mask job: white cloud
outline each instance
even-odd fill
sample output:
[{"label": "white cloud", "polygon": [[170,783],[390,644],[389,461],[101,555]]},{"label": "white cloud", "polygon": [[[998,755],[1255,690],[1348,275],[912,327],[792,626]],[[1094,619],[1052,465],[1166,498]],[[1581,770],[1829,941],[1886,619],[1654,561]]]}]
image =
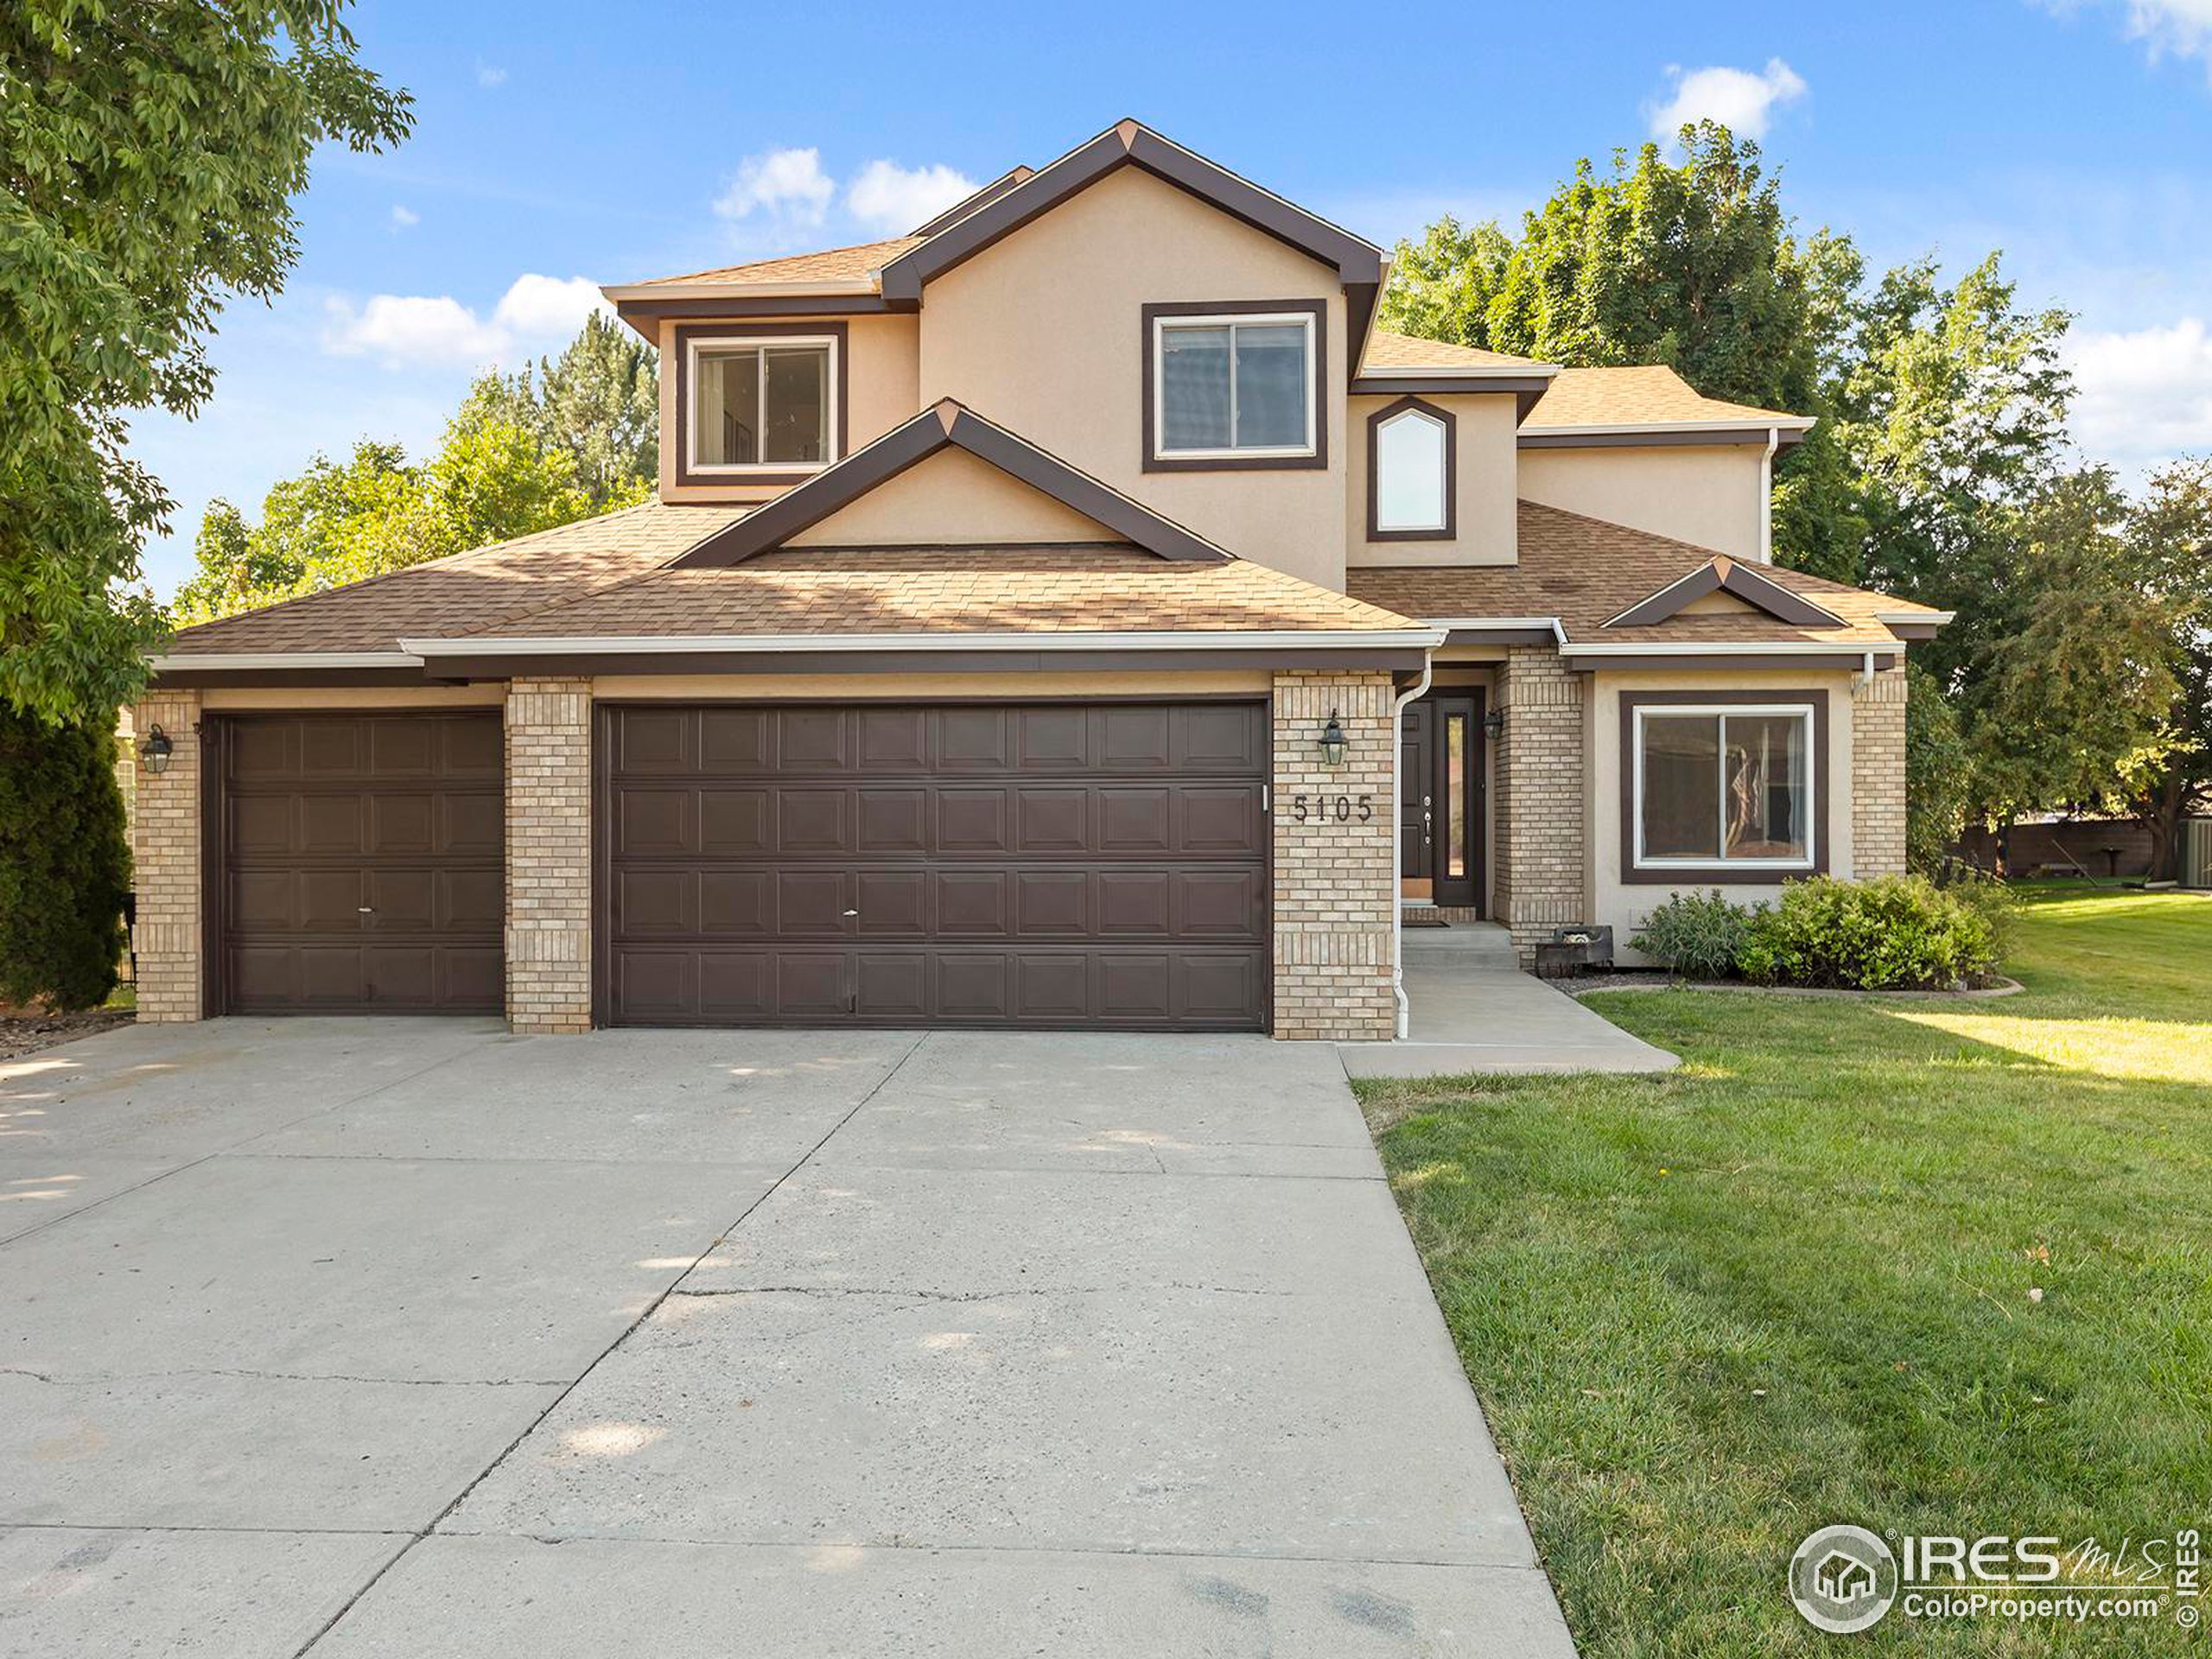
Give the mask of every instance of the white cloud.
[{"label": "white cloud", "polygon": [[891,234],[905,232],[936,216],[977,190],[976,183],[950,167],[938,163],[908,170],[887,159],[867,162],[849,188],[845,204],[853,216],[872,228]]},{"label": "white cloud", "polygon": [[2167,56],[2204,60],[2212,72],[2212,0],[2035,0],[2042,8],[2063,17],[2071,17],[2090,4],[2124,12],[2123,33],[2127,39],[2143,42],[2149,58],[2154,63]]},{"label": "white cloud", "polygon": [[1740,137],[1764,138],[1776,108],[1802,98],[1808,90],[1807,82],[1780,58],[1774,58],[1758,73],[1722,66],[1688,70],[1670,66],[1671,96],[1649,109],[1651,132],[1662,140],[1674,137],[1682,125],[1707,118],[1721,123]]},{"label": "white cloud", "polygon": [[482,88],[495,89],[503,86],[508,79],[508,72],[504,67],[480,64],[475,72],[476,83]]},{"label": "white cloud", "polygon": [[822,169],[818,149],[810,147],[783,149],[744,159],[724,194],[714,202],[714,212],[732,221],[745,220],[758,211],[773,220],[810,226],[821,225],[836,188],[834,181]]},{"label": "white cloud", "polygon": [[2212,453],[2212,331],[2202,318],[2189,315],[2172,324],[2120,332],[2084,332],[2071,337],[2066,353],[2078,387],[2072,418],[2074,435],[2090,460],[2113,461],[2125,475],[2133,475],[2184,453]]},{"label": "white cloud", "polygon": [[394,203],[390,211],[390,223],[394,231],[413,227],[420,223],[420,214],[404,205]]},{"label": "white cloud", "polygon": [[388,365],[455,364],[475,365],[503,361],[522,351],[563,343],[580,328],[586,315],[604,305],[596,288],[588,280],[526,274],[515,280],[486,319],[451,296],[377,295],[359,307],[336,296],[326,302],[323,349],[340,356],[376,356]]}]

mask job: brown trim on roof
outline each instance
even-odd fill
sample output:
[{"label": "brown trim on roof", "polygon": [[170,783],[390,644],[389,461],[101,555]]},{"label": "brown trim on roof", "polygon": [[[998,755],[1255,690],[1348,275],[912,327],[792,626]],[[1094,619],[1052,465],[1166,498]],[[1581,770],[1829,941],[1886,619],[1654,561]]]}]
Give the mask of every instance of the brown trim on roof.
[{"label": "brown trim on roof", "polygon": [[1514,627],[1454,628],[1446,630],[1446,645],[1558,645],[1558,636],[1549,626]]},{"label": "brown trim on roof", "polygon": [[690,343],[701,340],[742,341],[790,336],[811,337],[829,336],[835,340],[836,421],[834,439],[836,453],[828,460],[833,465],[849,452],[850,340],[843,321],[810,322],[748,324],[735,331],[721,324],[708,323],[677,327],[672,341],[676,399],[674,479],[677,485],[733,487],[795,485],[817,476],[824,468],[817,467],[792,471],[694,472],[689,466],[692,422],[689,368]]},{"label": "brown trim on roof", "polygon": [[[1522,429],[1517,437],[1518,447],[1524,448],[1576,448],[1764,446],[1770,436],[1770,429],[1687,429],[1655,424],[1647,429],[1591,433]],[[1781,429],[1778,448],[1787,449],[1804,439],[1804,432]]]},{"label": "brown trim on roof", "polygon": [[780,544],[946,447],[960,448],[1164,559],[1223,563],[1234,556],[948,398],[678,556],[665,569],[715,568],[732,566]]},{"label": "brown trim on roof", "polygon": [[1845,620],[1738,560],[1720,555],[1674,581],[1602,624],[1603,628],[1653,626],[1678,615],[1692,602],[1717,592],[1726,592],[1791,626],[1810,628],[1841,628],[1849,626]]},{"label": "brown trim on roof", "polygon": [[[1789,689],[1777,690],[1675,691],[1623,691],[1618,695],[1620,737],[1618,766],[1620,800],[1619,878],[1624,886],[1672,886],[1689,889],[1722,886],[1772,886],[1828,872],[1837,809],[1829,765],[1829,694],[1826,690]],[[1814,855],[1808,867],[1787,869],[1747,868],[1722,861],[1707,864],[1638,868],[1636,859],[1635,715],[1643,707],[1755,705],[1803,702],[1811,706],[1814,744],[1810,773],[1815,799]]]},{"label": "brown trim on roof", "polygon": [[1025,165],[1017,165],[911,232],[910,235],[920,238],[935,236],[972,213],[1034,176],[1035,170]]},{"label": "brown trim on roof", "polygon": [[[1366,420],[1366,539],[1370,542],[1446,542],[1457,540],[1457,510],[1458,467],[1456,417],[1450,411],[1410,394],[1372,412]],[[1379,529],[1379,441],[1382,426],[1397,416],[1414,410],[1441,423],[1444,435],[1444,523],[1441,528],[1387,530]]]},{"label": "brown trim on roof", "polygon": [[1398,376],[1358,375],[1349,383],[1348,396],[1470,396],[1513,394],[1516,401],[1516,423],[1524,420],[1551,384],[1547,377],[1510,376],[1452,378],[1440,374],[1424,375],[1416,372]]},{"label": "brown trim on roof", "polygon": [[[290,669],[197,669],[171,666],[153,676],[148,683],[156,689],[421,687],[447,684],[452,677],[442,670],[434,676],[420,665],[384,669],[302,668]],[[504,671],[493,677],[507,677]]]},{"label": "brown trim on roof", "polygon": [[[1618,654],[1577,654],[1562,658],[1568,669],[1575,672],[1736,672],[1767,669],[1793,671],[1842,671],[1864,670],[1867,651],[1840,645],[1834,653],[1802,653],[1779,657],[1747,651],[1730,652],[1718,642],[1711,652],[1657,655],[1640,654],[1629,648]],[[1895,667],[1899,653],[1873,647],[1877,670]]]},{"label": "brown trim on roof", "polygon": [[1900,640],[1913,643],[1921,643],[1936,639],[1943,625],[1936,622],[1890,621],[1883,624]]},{"label": "brown trim on roof", "polygon": [[[1141,470],[1147,473],[1325,470],[1328,465],[1330,398],[1323,394],[1329,379],[1326,303],[1321,300],[1187,302],[1149,303],[1141,307]],[[1310,455],[1266,455],[1210,457],[1161,456],[1156,453],[1154,324],[1158,319],[1187,316],[1238,315],[1296,313],[1313,318],[1315,383],[1307,388],[1313,408],[1314,448]]]},{"label": "brown trim on roof", "polygon": [[1173,143],[1133,120],[1124,120],[886,264],[880,276],[885,299],[920,301],[924,284],[976,255],[1118,168],[1133,164],[1336,270],[1344,284],[1380,285],[1383,265],[1382,251]]},{"label": "brown trim on roof", "polygon": [[830,318],[889,314],[914,308],[893,306],[874,296],[855,294],[747,296],[624,302],[616,307],[620,318],[650,342],[658,345],[658,324],[665,321],[698,321],[823,317]]}]

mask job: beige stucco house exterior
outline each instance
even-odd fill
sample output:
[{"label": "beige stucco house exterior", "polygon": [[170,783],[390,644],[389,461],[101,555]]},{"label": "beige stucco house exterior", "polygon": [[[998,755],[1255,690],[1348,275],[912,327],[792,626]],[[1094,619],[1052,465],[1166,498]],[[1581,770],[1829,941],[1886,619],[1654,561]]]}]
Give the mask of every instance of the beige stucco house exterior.
[{"label": "beige stucco house exterior", "polygon": [[1813,870],[1864,876],[1903,867],[1904,652],[1944,616],[1770,564],[1769,469],[1808,421],[1700,397],[1666,368],[1578,370],[1391,334],[1374,326],[1383,251],[1131,121],[1039,169],[1017,168],[907,238],[608,289],[618,312],[661,353],[662,479],[655,503],[184,631],[159,660],[135,726],[174,745],[167,770],[140,779],[137,822],[141,1018],[340,1009],[502,1011],[518,1031],[579,1031],[603,1024],[865,1024],[1269,1030],[1281,1038],[1378,1038],[1393,1033],[1402,907],[1503,923],[1525,957],[1562,925],[1633,925],[1669,891],[1724,884],[1755,897]]}]

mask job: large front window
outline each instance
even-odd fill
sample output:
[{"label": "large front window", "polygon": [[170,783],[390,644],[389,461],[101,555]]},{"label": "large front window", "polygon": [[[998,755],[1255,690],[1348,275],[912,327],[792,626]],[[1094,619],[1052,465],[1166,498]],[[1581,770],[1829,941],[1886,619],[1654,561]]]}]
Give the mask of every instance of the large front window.
[{"label": "large front window", "polygon": [[1314,317],[1309,313],[1207,317],[1183,316],[1155,320],[1154,375],[1155,454],[1160,459],[1254,459],[1304,457],[1316,453]]},{"label": "large front window", "polygon": [[694,342],[689,367],[691,389],[690,465],[692,470],[795,469],[818,467],[833,460],[831,435],[835,429],[833,340],[779,339],[774,340]]},{"label": "large front window", "polygon": [[1635,723],[1635,861],[1638,868],[1712,865],[1803,870],[1813,866],[1813,710],[1804,705],[1637,708]]}]

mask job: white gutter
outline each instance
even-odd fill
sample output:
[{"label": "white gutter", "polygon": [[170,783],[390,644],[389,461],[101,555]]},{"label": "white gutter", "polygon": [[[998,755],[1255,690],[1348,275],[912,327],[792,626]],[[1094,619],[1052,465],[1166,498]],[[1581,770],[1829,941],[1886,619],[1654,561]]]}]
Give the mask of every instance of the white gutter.
[{"label": "white gutter", "polygon": [[1758,433],[1805,432],[1818,423],[1811,417],[1790,417],[1780,420],[1671,420],[1640,423],[1587,424],[1523,424],[1519,429],[1520,436],[1629,436],[1665,433]]},{"label": "white gutter", "polygon": [[404,648],[397,652],[180,653],[149,657],[149,666],[153,673],[209,670],[251,671],[335,669],[404,669],[422,667],[422,658]]},{"label": "white gutter", "polygon": [[1733,642],[1720,640],[1624,644],[1599,641],[1562,645],[1558,648],[1563,657],[1638,657],[1661,660],[1675,657],[1732,656],[1785,658],[1817,655],[1891,653],[1904,650],[1902,643],[1879,642],[1871,645],[1860,640]]},{"label": "white gutter", "polygon": [[529,656],[552,653],[598,656],[709,653],[954,652],[1058,652],[1112,651],[1230,651],[1264,652],[1294,649],[1431,649],[1444,642],[1440,628],[1344,630],[971,632],[683,636],[532,636],[402,639],[399,645],[417,658]]},{"label": "white gutter", "polygon": [[1760,533],[1758,556],[1761,563],[1772,564],[1771,500],[1773,461],[1780,446],[1781,428],[1777,425],[1770,428],[1769,437],[1761,457],[1759,518]]},{"label": "white gutter", "polygon": [[1907,625],[1941,626],[1948,625],[1955,620],[1955,612],[1948,610],[1875,613],[1873,619],[1885,626]]},{"label": "white gutter", "polygon": [[1395,1039],[1407,1040],[1409,1031],[1409,1001],[1403,986],[1402,938],[1403,899],[1399,891],[1400,837],[1402,833],[1402,724],[1404,709],[1427,690],[1433,681],[1433,658],[1424,656],[1420,681],[1394,702],[1392,725],[1389,738],[1393,764],[1391,801],[1390,860],[1393,916],[1393,988],[1395,1002]]},{"label": "white gutter", "polygon": [[1566,647],[1567,640],[1562,623],[1556,616],[1522,617],[1424,618],[1432,626],[1451,632],[1522,631],[1549,631],[1561,648]]}]

